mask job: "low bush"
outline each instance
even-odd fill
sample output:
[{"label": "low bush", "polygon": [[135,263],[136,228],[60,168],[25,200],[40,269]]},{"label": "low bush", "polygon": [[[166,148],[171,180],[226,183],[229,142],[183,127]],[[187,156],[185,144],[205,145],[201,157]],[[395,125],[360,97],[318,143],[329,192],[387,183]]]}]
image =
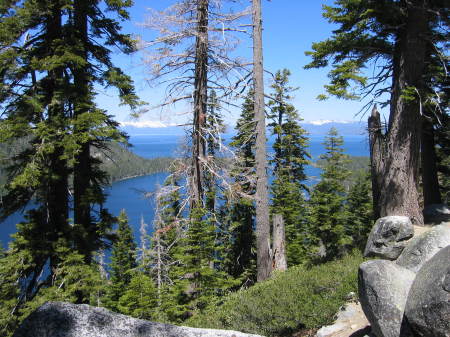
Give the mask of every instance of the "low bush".
[{"label": "low bush", "polygon": [[340,306],[344,304],[346,296],[351,292],[357,292],[357,270],[359,265],[363,260],[361,253],[355,251],[339,260],[311,267],[303,266],[296,266],[283,273],[279,273],[269,280],[258,284],[248,289],[238,291],[227,296],[221,304],[208,307],[205,311],[194,316],[185,323],[195,327],[223,329],[229,329],[269,336],[284,336],[301,329],[315,329],[331,323]]}]

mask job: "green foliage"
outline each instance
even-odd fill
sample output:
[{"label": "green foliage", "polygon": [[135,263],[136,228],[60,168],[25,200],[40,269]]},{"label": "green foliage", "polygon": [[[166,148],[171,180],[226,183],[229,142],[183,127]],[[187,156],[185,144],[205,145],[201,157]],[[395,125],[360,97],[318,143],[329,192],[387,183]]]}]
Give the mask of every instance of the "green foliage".
[{"label": "green foliage", "polygon": [[[347,191],[354,185],[361,175],[367,173],[370,167],[370,158],[365,156],[347,156],[348,160],[343,163],[345,170],[349,171],[350,173],[343,183]],[[323,159],[318,159],[313,165],[320,168],[324,168],[327,162]]]},{"label": "green foliage", "polygon": [[275,177],[272,187],[272,201],[271,214],[282,214],[285,224],[287,257],[288,265],[300,264],[305,258],[305,251],[303,233],[305,225],[306,206],[305,195],[309,190],[304,184],[307,178],[304,170],[310,156],[307,151],[308,141],[305,130],[299,124],[299,117],[295,107],[289,102],[292,98],[291,93],[296,90],[288,85],[290,73],[287,69],[276,72],[272,86],[273,92],[269,105],[271,109],[270,114],[272,121],[269,125],[272,129],[272,134],[277,136],[273,146],[275,153],[272,163]]},{"label": "green foliage", "polygon": [[[332,6],[324,5],[323,16],[332,24],[337,26],[331,37],[323,41],[312,44],[312,50],[305,53],[313,58],[305,68],[320,68],[331,66],[329,73],[330,83],[324,87],[328,94],[345,99],[359,99],[368,95],[372,95],[374,99],[384,99],[384,94],[390,91],[391,79],[396,74],[394,64],[398,60],[401,40],[406,26],[409,3],[400,1],[336,0]],[[421,88],[409,87],[402,92],[403,99],[417,102],[420,95],[420,104],[445,107],[445,102],[441,99],[445,92],[445,81],[442,76],[448,66],[448,58],[443,57],[448,39],[448,22],[444,18],[448,17],[448,8],[442,0],[426,3],[430,40],[433,45],[427,52],[427,74],[426,85]],[[368,76],[372,71],[367,72],[366,68],[373,69],[374,76]],[[389,95],[382,104],[389,105]]]},{"label": "green foliage", "polygon": [[118,227],[115,233],[115,240],[112,246],[110,269],[110,283],[107,295],[107,306],[112,309],[117,309],[119,299],[131,281],[132,276],[137,266],[136,261],[136,246],[131,227],[129,226],[128,219],[124,210],[122,210],[118,218]]},{"label": "green foliage", "polygon": [[233,180],[234,188],[238,193],[235,195],[227,196],[222,209],[222,217],[223,227],[222,232],[227,234],[223,245],[223,269],[229,274],[236,278],[240,278],[242,283],[249,284],[253,283],[256,279],[256,270],[255,239],[253,231],[254,224],[255,208],[253,200],[248,197],[255,193],[255,186],[250,182],[255,175],[255,158],[254,151],[256,139],[255,130],[256,125],[254,119],[253,91],[250,89],[246,96],[241,109],[241,113],[236,125],[236,134],[232,139],[231,145],[235,150],[236,158],[231,167],[231,175]]},{"label": "green foliage", "polygon": [[124,290],[118,301],[117,306],[118,311],[126,315],[141,319],[151,320],[155,318],[155,313],[157,310],[157,292],[152,279],[147,275],[140,271],[133,273],[129,283],[123,290]]},{"label": "green foliage", "polygon": [[206,170],[205,175],[205,203],[206,207],[210,212],[215,213],[217,195],[218,191],[217,187],[218,183],[216,176],[210,170],[219,170],[218,163],[218,152],[223,144],[221,144],[221,138],[225,128],[220,106],[215,91],[211,90],[208,99],[208,106],[205,127],[208,130],[205,136],[206,140],[206,150],[209,162],[207,167],[211,168]]},{"label": "green foliage", "polygon": [[[389,60],[392,47],[392,37],[393,31],[385,28],[384,24],[392,24],[400,14],[399,9],[390,2],[371,2],[364,0],[336,0],[334,6],[323,6],[324,10],[323,15],[329,22],[338,25],[337,29],[333,31],[332,37],[312,45],[312,50],[304,53],[312,57],[312,61],[304,68],[319,68],[331,65],[332,69],[329,73],[330,83],[325,88],[328,94],[347,99],[358,99],[367,92],[375,92],[377,96],[382,93],[374,91],[378,88],[376,79],[369,79],[364,72],[364,68],[378,58]],[[378,74],[380,79],[388,75],[390,68],[385,68]]]},{"label": "green foliage", "polygon": [[0,334],[5,337],[10,336],[23,319],[47,301],[65,301],[78,303],[82,302],[97,306],[101,304],[101,299],[105,290],[105,282],[101,277],[97,266],[85,264],[84,257],[66,246],[63,241],[57,242],[55,250],[59,261],[52,264],[52,273],[47,272],[49,267],[44,265],[40,266],[42,273],[31,275],[37,278],[40,289],[29,289],[34,284],[31,279],[27,278],[29,270],[36,269],[35,263],[36,257],[41,252],[31,249],[24,249],[17,243],[25,240],[22,234],[18,233],[15,240],[11,244],[9,250],[0,256],[0,297],[2,301],[0,308]]},{"label": "green foliage", "polygon": [[171,269],[171,278],[175,283],[170,289],[172,299],[174,304],[166,312],[170,320],[174,322],[180,322],[191,316],[194,312],[203,310],[214,296],[221,296],[227,292],[227,289],[234,285],[233,281],[229,278],[227,274],[218,270],[216,266],[220,261],[217,260],[217,248],[215,225],[207,215],[203,209],[196,208],[191,211],[191,216],[186,233],[180,244],[179,252],[175,257],[179,263]]},{"label": "green foliage", "polygon": [[[93,154],[100,162],[99,169],[104,172],[110,184],[123,179],[138,176],[148,175],[161,172],[168,172],[171,164],[174,158],[164,157],[148,159],[136,155],[120,143],[112,142],[108,142],[105,149],[91,148]],[[10,144],[0,144],[0,196],[7,192],[5,188],[8,181],[8,171],[7,167],[18,153],[23,151],[30,146],[26,136],[25,138],[16,140]]]},{"label": "green foliage", "polygon": [[302,328],[315,329],[333,322],[335,314],[346,301],[348,293],[357,291],[357,272],[359,265],[364,261],[360,253],[355,251],[342,259],[308,268],[304,265],[295,266],[282,273],[277,274],[269,280],[259,283],[248,289],[235,292],[224,298],[222,304],[214,303],[207,308],[203,313],[194,316],[186,323],[191,326],[207,328],[229,329],[268,336],[278,336],[296,331]]},{"label": "green foliage", "polygon": [[321,174],[321,180],[314,188],[309,201],[310,211],[308,236],[310,240],[316,247],[316,253],[322,258],[327,260],[341,256],[347,249],[351,243],[351,239],[347,234],[345,230],[346,214],[344,205],[345,201],[345,188],[343,183],[349,175],[349,171],[345,169],[345,164],[347,157],[343,152],[343,138],[339,136],[336,129],[332,128],[329,132],[325,140],[326,153],[320,157],[324,160],[323,172]]},{"label": "green foliage", "polygon": [[[135,95],[132,80],[112,64],[110,57],[113,45],[128,53],[133,50],[133,43],[129,37],[120,33],[120,25],[110,14],[125,18],[131,2],[109,2],[106,7],[99,1],[70,1],[66,0],[44,1],[25,0],[20,2],[8,1],[1,4],[0,39],[0,71],[2,78],[0,89],[0,141],[8,146],[24,143],[22,149],[11,151],[7,169],[7,180],[0,217],[4,217],[24,207],[33,197],[35,208],[27,213],[25,221],[18,225],[18,231],[4,259],[1,292],[6,291],[4,301],[10,304],[15,302],[7,319],[18,320],[45,301],[55,299],[99,305],[103,290],[102,281],[92,254],[105,244],[105,237],[112,224],[112,216],[103,208],[98,212],[90,211],[105,201],[103,186],[107,181],[105,173],[99,168],[100,161],[91,155],[90,147],[104,148],[110,140],[124,142],[126,137],[118,130],[118,125],[104,110],[97,108],[93,101],[96,87],[117,87],[120,101],[135,110],[141,103]],[[18,288],[14,299],[7,297],[12,283]],[[69,211],[73,207],[75,224],[69,224]]]},{"label": "green foliage", "polygon": [[372,228],[374,221],[373,216],[373,207],[370,175],[368,171],[360,174],[354,184],[350,189],[346,199],[346,212],[347,216],[346,223],[346,235],[352,238],[352,246],[364,250],[368,236]]}]

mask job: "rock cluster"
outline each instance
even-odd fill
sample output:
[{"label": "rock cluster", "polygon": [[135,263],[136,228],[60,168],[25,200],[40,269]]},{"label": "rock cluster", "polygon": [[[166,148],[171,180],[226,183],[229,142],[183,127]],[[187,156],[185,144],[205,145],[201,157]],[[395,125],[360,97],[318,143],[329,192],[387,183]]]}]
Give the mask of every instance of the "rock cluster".
[{"label": "rock cluster", "polygon": [[359,296],[363,310],[372,326],[372,332],[379,337],[404,337],[409,336],[432,337],[450,337],[450,223],[444,223],[432,227],[427,231],[415,236],[410,241],[412,225],[406,217],[385,217],[377,221],[369,237],[365,252],[368,256],[375,256],[381,259],[364,262],[359,269]]},{"label": "rock cluster", "polygon": [[221,330],[189,328],[160,323],[150,322],[111,312],[103,308],[92,307],[87,305],[78,305],[61,302],[48,302],[31,314],[22,324],[12,337],[131,337],[262,337],[238,332]]}]

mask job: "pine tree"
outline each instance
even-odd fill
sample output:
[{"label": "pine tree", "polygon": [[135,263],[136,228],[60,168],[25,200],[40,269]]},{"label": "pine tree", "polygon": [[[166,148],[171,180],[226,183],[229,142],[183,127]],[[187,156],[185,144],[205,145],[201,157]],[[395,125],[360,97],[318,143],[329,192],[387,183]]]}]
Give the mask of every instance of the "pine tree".
[{"label": "pine tree", "polygon": [[275,73],[274,82],[271,86],[274,92],[272,95],[273,99],[268,103],[271,108],[270,118],[274,121],[270,125],[273,133],[276,137],[273,147],[275,152],[274,159],[270,162],[274,165],[273,170],[275,178],[272,185],[272,201],[271,214],[282,214],[285,224],[287,259],[289,266],[301,263],[305,255],[302,234],[305,222],[305,192],[309,192],[303,181],[307,179],[304,169],[310,156],[306,150],[307,142],[306,131],[298,124],[299,118],[298,113],[293,105],[289,102],[292,98],[291,93],[296,90],[288,85],[290,73],[287,69]]},{"label": "pine tree", "polygon": [[136,252],[137,248],[134,239],[131,227],[129,225],[127,216],[124,210],[122,210],[118,218],[118,227],[115,233],[115,240],[112,246],[110,269],[110,284],[107,296],[107,306],[116,311],[119,299],[131,281],[133,273],[134,273],[137,266],[136,259]]},{"label": "pine tree", "polygon": [[157,309],[157,292],[153,280],[147,275],[141,271],[137,271],[132,274],[130,281],[123,290],[117,304],[118,311],[122,313],[139,319],[154,320]]},{"label": "pine tree", "polygon": [[221,146],[222,146],[222,142],[221,138],[225,128],[216,92],[212,89],[209,96],[209,99],[205,126],[206,134],[206,149],[208,168],[205,173],[205,206],[211,213],[215,214],[216,208],[216,201],[218,189],[217,188],[217,178],[213,171],[217,174],[219,174],[220,167],[217,156]]},{"label": "pine tree", "polygon": [[196,311],[201,311],[217,296],[223,296],[226,291],[235,284],[230,277],[216,267],[217,261],[217,245],[215,229],[215,223],[206,215],[206,211],[198,208],[191,211],[191,216],[185,236],[180,243],[179,253],[176,257],[179,262],[172,270],[171,274],[174,284],[170,289],[173,304],[167,310],[167,315],[171,321],[180,322],[188,318]]},{"label": "pine tree", "polygon": [[[403,215],[411,217],[413,222],[424,223],[420,205],[419,184],[420,143],[426,141],[427,132],[423,133],[421,128],[426,119],[445,110],[445,103],[441,106],[446,81],[443,76],[448,66],[448,60],[442,58],[448,37],[448,8],[443,1],[390,1],[340,0],[333,6],[324,6],[324,16],[330,22],[338,25],[331,38],[312,45],[313,51],[306,53],[314,59],[306,68],[319,68],[333,65],[330,74],[330,84],[325,86],[328,94],[347,99],[357,99],[368,96],[373,98],[372,103],[379,99],[384,99],[383,106],[390,105],[390,112],[387,131],[383,136],[378,117],[378,126],[374,129],[370,128],[372,144],[377,143],[378,158],[373,157],[374,210],[377,215]],[[428,165],[424,165],[424,182],[434,186],[424,186],[427,197],[436,195],[436,187],[436,170]],[[422,155],[428,156],[428,151],[434,151],[434,146],[422,147]],[[371,67],[376,75],[371,77],[366,76],[365,67]],[[383,66],[378,68],[379,60],[383,60]]]},{"label": "pine tree", "polygon": [[[10,248],[0,260],[0,296],[2,303],[0,310],[0,333],[4,336],[10,336],[21,321],[46,302],[53,301],[82,302],[97,306],[101,304],[101,298],[105,290],[106,285],[100,274],[98,266],[85,264],[84,256],[76,252],[62,239],[53,244],[59,259],[57,264],[54,264],[50,279],[44,275],[45,269],[41,268],[38,275],[29,273],[37,268],[34,261],[38,261],[35,254],[42,254],[42,249],[31,249],[25,250],[24,246],[29,247],[29,237],[23,232],[19,232],[13,235],[15,240],[11,242]],[[35,282],[26,282],[23,276],[35,278]],[[37,284],[38,289],[30,289],[30,284]],[[22,223],[22,227],[29,227],[29,223]],[[42,242],[43,246],[47,242]],[[49,245],[48,249],[53,249]]]},{"label": "pine tree", "polygon": [[[106,1],[100,6],[101,1],[73,0],[72,28],[69,37],[77,61],[70,64],[70,70],[73,75],[73,107],[72,111],[73,125],[73,142],[76,147],[73,169],[74,201],[74,220],[77,232],[75,238],[78,249],[85,256],[86,262],[90,264],[92,252],[104,244],[102,237],[112,224],[111,220],[105,209],[96,218],[91,210],[95,206],[100,207],[104,203],[105,197],[102,186],[107,183],[106,177],[99,168],[100,162],[91,155],[91,146],[105,148],[105,142],[109,140],[124,141],[124,134],[118,130],[118,123],[113,121],[106,111],[97,108],[93,101],[95,94],[93,87],[98,84],[105,86],[115,87],[118,91],[121,104],[128,105],[132,109],[136,109],[141,103],[135,94],[132,79],[111,62],[111,46],[117,47],[126,54],[132,53],[135,49],[131,36],[121,33],[120,22],[129,19],[127,8],[131,6],[131,2],[127,1],[112,2]],[[115,14],[115,18],[106,15],[107,12]]]},{"label": "pine tree", "polygon": [[254,228],[255,207],[253,201],[249,196],[254,195],[255,191],[254,178],[255,180],[254,159],[255,131],[253,97],[253,93],[251,89],[245,98],[242,106],[240,118],[237,120],[236,129],[236,134],[232,139],[231,145],[235,150],[235,154],[236,158],[231,171],[231,176],[234,181],[235,189],[239,192],[234,196],[228,196],[225,202],[223,220],[227,228],[223,231],[228,233],[228,245],[224,250],[225,257],[224,266],[226,271],[235,278],[239,278],[245,283],[253,283],[256,278],[256,264]]},{"label": "pine tree", "polygon": [[368,236],[372,228],[374,220],[371,193],[371,187],[370,176],[368,172],[361,172],[357,177],[356,182],[351,186],[346,199],[346,212],[347,216],[346,221],[346,235],[352,238],[352,246],[363,250],[366,244]]},{"label": "pine tree", "polygon": [[310,213],[310,225],[309,234],[312,241],[319,250],[318,255],[326,260],[341,256],[346,250],[351,243],[350,237],[346,234],[345,227],[346,212],[344,206],[346,195],[343,183],[349,174],[344,165],[347,158],[343,151],[343,138],[339,136],[336,129],[331,128],[324,142],[326,153],[320,157],[324,160],[323,171],[321,174],[321,180],[314,188],[309,201]]},{"label": "pine tree", "polygon": [[[99,161],[86,155],[87,145],[103,147],[107,140],[124,140],[112,118],[92,103],[95,84],[117,87],[122,102],[134,107],[139,104],[130,79],[110,62],[111,46],[123,46],[125,51],[131,52],[133,43],[129,37],[120,34],[117,21],[108,17],[106,11],[117,14],[120,20],[127,18],[126,6],[131,4],[106,2],[106,6],[101,6],[99,1],[87,1],[83,0],[31,1],[6,3],[1,7],[0,38],[3,48],[0,53],[2,84],[0,88],[0,101],[3,117],[0,123],[0,140],[5,143],[27,139],[25,150],[10,159],[7,193],[3,199],[6,206],[1,208],[1,217],[5,217],[28,204],[33,197],[36,207],[27,213],[25,222],[20,224],[8,259],[27,257],[26,261],[12,277],[22,285],[18,296],[13,315],[20,315],[21,310],[34,305],[46,292],[51,292],[58,278],[58,272],[67,280],[72,270],[97,269],[91,255],[101,247],[113,219],[101,205],[106,197],[100,185],[107,182],[105,174],[98,167]],[[89,293],[97,293],[94,282],[86,281],[72,289],[69,281],[65,281],[58,292],[69,294],[68,300],[76,302],[91,302]],[[72,184],[76,223],[81,209],[89,220],[70,225],[68,219],[72,200],[68,194]],[[78,170],[81,161],[88,162],[88,170]],[[76,250],[70,254],[64,253],[69,247]],[[84,183],[79,183],[76,177],[81,175]],[[83,285],[92,285],[91,292]],[[88,266],[79,261],[80,255]],[[90,32],[86,39],[86,31]]]}]

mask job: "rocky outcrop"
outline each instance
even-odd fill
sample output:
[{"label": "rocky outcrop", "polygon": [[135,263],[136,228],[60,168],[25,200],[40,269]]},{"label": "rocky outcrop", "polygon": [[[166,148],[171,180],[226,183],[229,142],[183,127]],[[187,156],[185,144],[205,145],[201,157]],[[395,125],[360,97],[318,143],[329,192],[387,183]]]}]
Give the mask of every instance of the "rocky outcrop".
[{"label": "rocky outcrop", "polygon": [[415,237],[410,241],[396,261],[398,265],[413,271],[416,272],[439,251],[450,244],[450,225],[446,224],[435,226],[430,229],[430,230],[419,236]]},{"label": "rocky outcrop", "polygon": [[400,266],[391,261],[385,260],[371,260],[363,263],[359,269],[358,282],[360,301],[367,318],[371,324],[372,330],[377,336],[390,337],[398,337],[400,335],[408,293],[415,277],[415,273]]},{"label": "rocky outcrop", "polygon": [[350,302],[340,308],[335,321],[332,325],[325,326],[318,330],[315,337],[362,337],[364,336],[369,337],[370,329],[369,323],[362,310],[360,303],[356,302]]},{"label": "rocky outcrop", "polygon": [[434,255],[420,270],[411,287],[406,306],[405,313],[407,321],[416,335],[422,337],[450,337],[450,246],[447,246]]},{"label": "rocky outcrop", "polygon": [[364,255],[368,257],[378,257],[383,259],[392,260],[397,259],[405,247],[407,240],[413,237],[414,233],[414,228],[409,218],[405,216],[389,216],[378,219],[373,227],[368,239],[367,244],[365,248]]},{"label": "rocky outcrop", "polygon": [[[411,240],[406,241],[407,235],[400,235],[401,227],[382,219],[378,220],[371,234],[366,249],[377,250],[382,253],[375,256],[383,256],[386,260],[374,260],[363,263],[359,270],[359,294],[362,307],[372,327],[373,333],[379,337],[404,337],[408,336],[435,337],[450,337],[450,223],[445,223],[422,231]],[[397,261],[388,261],[399,252],[399,242],[403,247]]]},{"label": "rocky outcrop", "polygon": [[12,337],[131,337],[262,337],[260,336],[231,331],[182,327],[166,324],[146,321],[111,312],[103,308],[93,307],[86,305],[78,305],[60,302],[48,302],[31,314],[22,324]]}]

